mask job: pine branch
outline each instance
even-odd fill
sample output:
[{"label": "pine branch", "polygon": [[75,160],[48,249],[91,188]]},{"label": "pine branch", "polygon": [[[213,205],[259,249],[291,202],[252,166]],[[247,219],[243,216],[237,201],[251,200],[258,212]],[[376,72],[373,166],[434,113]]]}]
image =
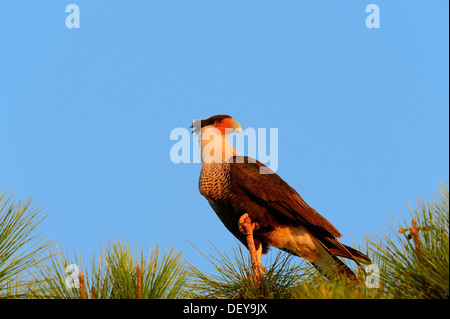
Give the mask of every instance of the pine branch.
[{"label": "pine branch", "polygon": [[[180,253],[176,254],[171,250],[162,254],[158,248],[151,250],[146,257],[142,249],[138,249],[134,253],[128,243],[123,241],[110,241],[100,253],[98,258],[92,257],[90,266],[86,267],[82,257],[75,253],[72,257],[67,254],[63,254],[56,245],[50,261],[40,268],[34,276],[35,287],[33,291],[35,298],[54,298],[75,299],[79,298],[86,299],[90,298],[97,299],[137,299],[174,298],[186,297],[189,293],[185,287],[187,279],[184,263]],[[79,275],[79,285],[69,285],[67,279],[73,275]],[[68,265],[77,265],[75,273],[67,273]],[[90,297],[87,292],[91,292]]]},{"label": "pine branch", "polygon": [[43,261],[43,253],[50,243],[45,240],[45,235],[39,232],[39,229],[43,220],[46,216],[41,214],[41,208],[36,208],[32,204],[32,198],[25,201],[21,199],[16,203],[13,200],[14,192],[8,195],[8,191],[0,191],[0,298],[27,298],[26,287],[27,280],[26,273]]},{"label": "pine branch", "polygon": [[389,293],[391,298],[449,298],[449,220],[448,189],[443,183],[436,196],[437,200],[431,201],[417,201],[416,208],[410,210],[409,222],[405,217],[402,223],[393,218],[395,224],[389,225],[392,233],[380,236],[371,236],[368,241],[372,248],[374,255],[378,257],[378,264],[381,270],[381,283]]}]

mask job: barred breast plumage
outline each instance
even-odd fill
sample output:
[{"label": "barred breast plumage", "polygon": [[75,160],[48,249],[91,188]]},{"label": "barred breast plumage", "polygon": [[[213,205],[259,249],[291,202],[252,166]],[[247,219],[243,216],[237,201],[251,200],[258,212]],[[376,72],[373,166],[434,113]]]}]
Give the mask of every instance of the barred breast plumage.
[{"label": "barred breast plumage", "polygon": [[222,222],[230,232],[242,242],[245,244],[245,237],[239,230],[238,219],[244,212],[239,209],[239,205],[236,205],[235,194],[231,188],[232,186],[230,174],[230,163],[203,163],[199,179],[199,191],[206,198],[213,209]]},{"label": "barred breast plumage", "polygon": [[199,181],[199,189],[201,194],[210,200],[214,201],[225,200],[231,195],[229,188],[231,186],[229,173],[230,169],[230,163],[209,163],[211,164],[203,163],[201,171]]}]

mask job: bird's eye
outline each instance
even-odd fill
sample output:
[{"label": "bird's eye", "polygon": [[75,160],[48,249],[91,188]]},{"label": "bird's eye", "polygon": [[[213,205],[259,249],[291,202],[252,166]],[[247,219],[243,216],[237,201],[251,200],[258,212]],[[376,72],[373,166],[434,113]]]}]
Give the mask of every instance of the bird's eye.
[{"label": "bird's eye", "polygon": [[221,125],[221,122],[223,121],[217,121],[216,123],[219,125]]}]

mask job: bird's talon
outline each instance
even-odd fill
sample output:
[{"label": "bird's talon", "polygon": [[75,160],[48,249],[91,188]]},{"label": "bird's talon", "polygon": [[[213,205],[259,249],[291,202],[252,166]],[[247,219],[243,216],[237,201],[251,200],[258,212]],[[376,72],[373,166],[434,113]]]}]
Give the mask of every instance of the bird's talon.
[{"label": "bird's talon", "polygon": [[245,234],[247,233],[247,227],[250,226],[251,226],[252,231],[257,230],[260,228],[260,224],[259,223],[252,220],[247,213],[244,213],[239,219],[239,223],[238,221],[240,233],[241,232]]},{"label": "bird's talon", "polygon": [[239,218],[239,223],[238,221],[239,227],[239,231],[245,234],[246,234],[247,230],[246,229],[248,223],[251,223],[251,220],[248,214],[246,213]]},{"label": "bird's talon", "polygon": [[260,270],[267,274],[269,271],[260,263],[259,262],[258,266]]}]

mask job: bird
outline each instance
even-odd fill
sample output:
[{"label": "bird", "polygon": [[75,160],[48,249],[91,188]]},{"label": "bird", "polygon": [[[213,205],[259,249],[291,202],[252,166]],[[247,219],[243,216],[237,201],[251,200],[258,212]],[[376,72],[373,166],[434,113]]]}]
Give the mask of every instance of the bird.
[{"label": "bird", "polygon": [[359,266],[372,263],[370,258],[361,252],[341,243],[338,239],[343,236],[332,224],[304,201],[297,191],[267,166],[253,158],[239,154],[228,139],[231,133],[242,133],[242,126],[230,115],[215,115],[203,120],[194,120],[192,126],[194,135],[198,133],[202,163],[198,184],[199,191],[206,199],[226,228],[245,246],[253,253],[252,260],[260,269],[264,269],[261,263],[261,256],[269,251],[271,246],[308,260],[322,275],[329,279],[346,278],[352,281],[357,280],[354,272],[338,257],[343,257],[354,261]]}]

